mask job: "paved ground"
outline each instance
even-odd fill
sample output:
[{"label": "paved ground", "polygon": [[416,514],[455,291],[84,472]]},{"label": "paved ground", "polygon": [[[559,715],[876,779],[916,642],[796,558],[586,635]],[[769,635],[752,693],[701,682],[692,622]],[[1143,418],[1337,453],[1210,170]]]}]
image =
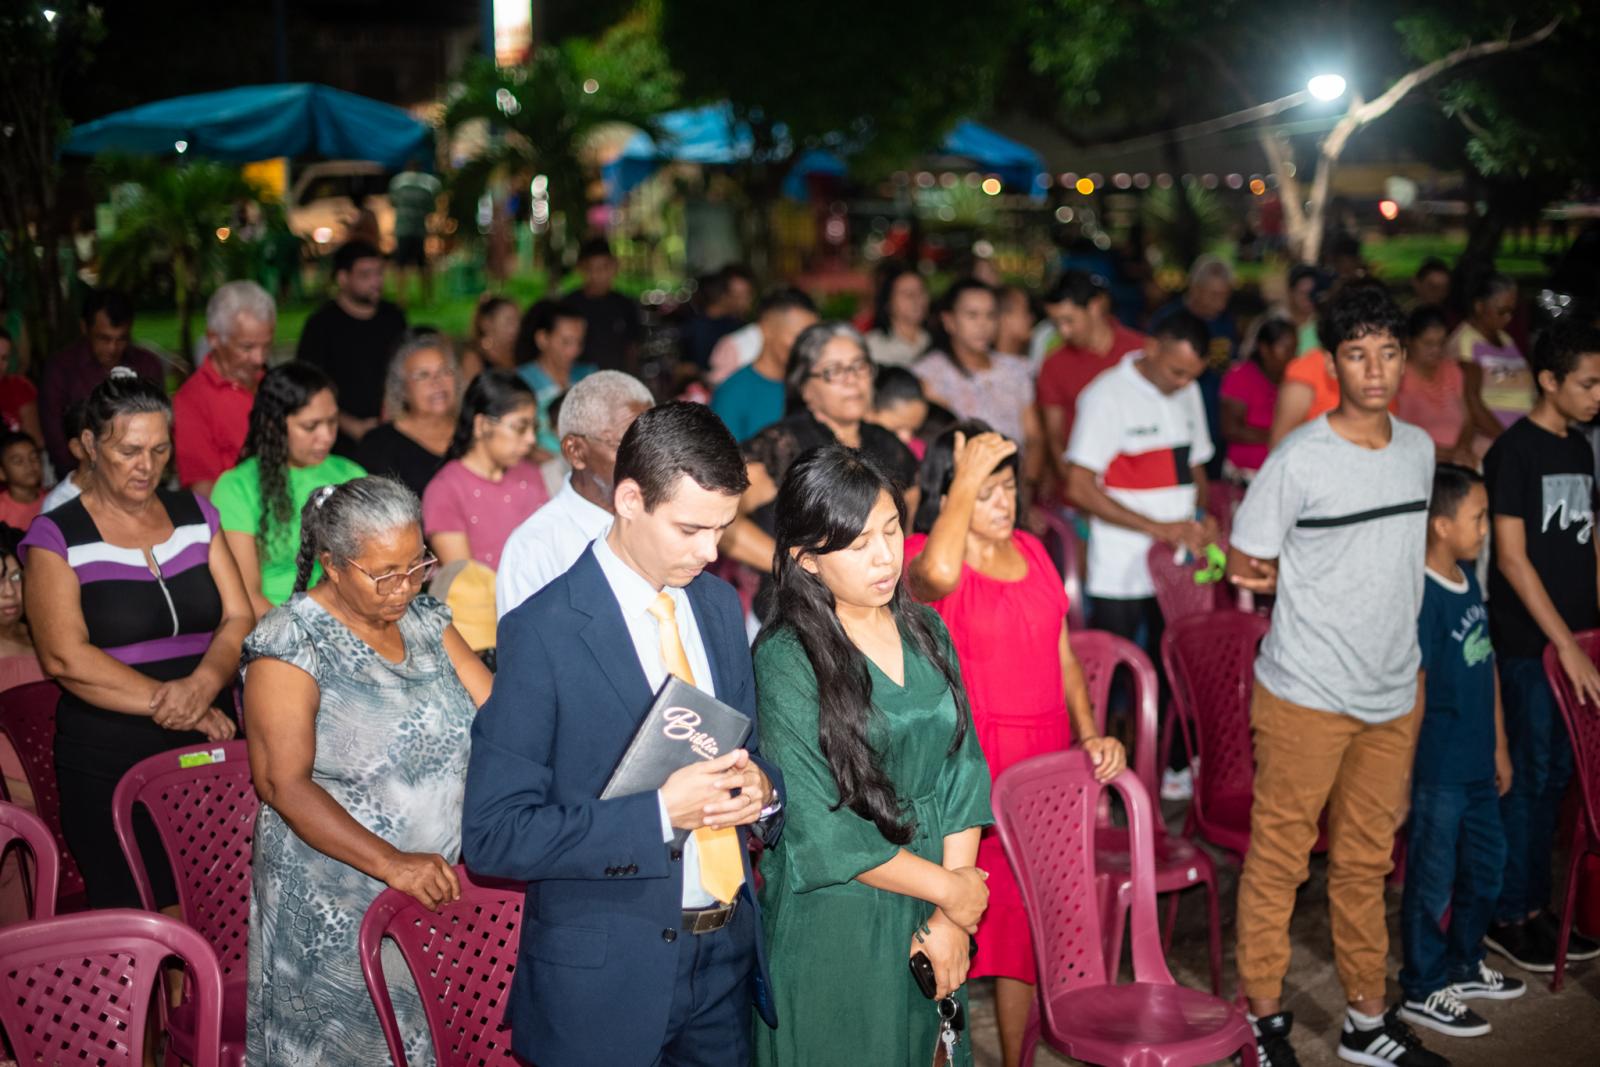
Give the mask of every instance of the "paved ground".
[{"label": "paved ground", "polygon": [[[1455,1067],[1600,1067],[1600,960],[1572,965],[1561,994],[1551,993],[1548,976],[1529,976],[1491,955],[1491,964],[1529,982],[1528,994],[1512,1002],[1475,1001],[1473,1006],[1493,1024],[1493,1033],[1476,1039],[1453,1039],[1422,1030],[1429,1048],[1449,1058]],[[1292,930],[1294,954],[1286,992],[1286,1008],[1295,1013],[1295,1044],[1304,1067],[1331,1067],[1340,1063],[1333,1050],[1344,1002],[1333,965],[1327,906],[1325,859],[1313,859],[1311,878],[1302,889]],[[1182,903],[1169,964],[1178,982],[1196,988],[1207,988],[1205,907],[1200,890],[1189,890]],[[971,1030],[977,1067],[998,1067],[1001,1061],[994,1027],[990,983],[981,980],[972,984]],[[1231,995],[1237,979],[1233,967],[1233,906],[1238,870],[1218,859],[1223,907],[1224,989]],[[1388,898],[1391,944],[1390,993],[1393,1000],[1400,993],[1393,977],[1399,969],[1399,889],[1391,889]],[[1040,1067],[1077,1063],[1042,1047],[1036,1062]]]}]

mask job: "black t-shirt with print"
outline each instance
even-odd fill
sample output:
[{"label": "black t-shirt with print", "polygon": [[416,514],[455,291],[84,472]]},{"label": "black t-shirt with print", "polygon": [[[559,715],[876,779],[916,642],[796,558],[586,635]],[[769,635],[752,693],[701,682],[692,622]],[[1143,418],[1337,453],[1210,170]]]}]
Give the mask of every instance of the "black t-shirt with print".
[{"label": "black t-shirt with print", "polygon": [[[1573,632],[1600,626],[1600,604],[1597,600],[1596,555],[1593,539],[1595,458],[1585,439],[1574,431],[1561,438],[1523,417],[1496,440],[1484,460],[1491,514],[1523,519],[1527,556],[1561,618]],[[1497,553],[1492,557],[1489,582],[1491,632],[1496,653],[1503,657],[1538,657],[1548,642],[1512,586],[1499,570]]]}]

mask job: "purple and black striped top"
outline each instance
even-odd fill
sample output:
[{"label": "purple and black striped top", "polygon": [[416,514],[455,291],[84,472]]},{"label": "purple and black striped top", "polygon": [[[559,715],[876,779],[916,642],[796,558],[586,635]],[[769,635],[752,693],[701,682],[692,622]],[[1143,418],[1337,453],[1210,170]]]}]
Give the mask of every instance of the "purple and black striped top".
[{"label": "purple and black striped top", "polygon": [[21,544],[24,552],[42,548],[64,558],[78,576],[82,611],[91,644],[114,658],[152,677],[168,680],[190,674],[205,653],[222,616],[222,602],[209,568],[210,545],[220,528],[218,513],[209,502],[188,491],[157,491],[175,529],[170,537],[152,549],[156,567],[153,571],[142,549],[119,547],[106,543],[79,497],[36,518]]}]

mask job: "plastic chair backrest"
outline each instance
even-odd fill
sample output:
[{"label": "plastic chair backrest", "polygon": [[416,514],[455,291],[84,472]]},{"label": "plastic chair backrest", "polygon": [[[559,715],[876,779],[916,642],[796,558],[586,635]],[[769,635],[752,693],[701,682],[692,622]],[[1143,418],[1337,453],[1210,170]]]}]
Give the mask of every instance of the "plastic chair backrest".
[{"label": "plastic chair backrest", "polygon": [[1201,769],[1197,774],[1195,802],[1197,819],[1203,820],[1208,807],[1214,811],[1219,800],[1251,796],[1254,773],[1250,712],[1257,649],[1269,627],[1268,619],[1249,612],[1219,611],[1184,618],[1168,625],[1162,639],[1162,656],[1175,699],[1179,701]]},{"label": "plastic chair backrest", "polygon": [[1132,682],[1134,693],[1134,734],[1130,764],[1147,791],[1154,791],[1157,779],[1156,755],[1158,723],[1159,683],[1154,666],[1144,651],[1131,641],[1106,631],[1090,630],[1072,631],[1068,630],[1070,645],[1083,670],[1097,729],[1105,735],[1109,701],[1113,679],[1119,668],[1125,668]]},{"label": "plastic chair backrest", "polygon": [[461,885],[461,898],[431,913],[412,897],[390,888],[379,894],[365,913],[359,933],[359,952],[363,974],[396,1067],[406,1067],[403,1042],[381,963],[382,940],[393,939],[415,979],[439,1065],[470,1067],[520,1063],[512,1052],[510,1030],[502,1027],[519,947],[525,885],[474,878],[462,867],[455,868]]},{"label": "plastic chair backrest", "polygon": [[18,923],[0,930],[0,1021],[19,1064],[83,1064],[136,1067],[143,1062],[145,1029],[151,998],[165,959],[176,954],[188,966],[197,1037],[193,1067],[219,1067],[223,986],[215,955],[201,934],[168,915],[130,909],[108,909]]},{"label": "plastic chair backrest", "polygon": [[145,908],[155,911],[157,903],[134,832],[134,808],[143,805],[154,823],[171,864],[184,922],[201,933],[213,948],[227,983],[243,983],[247,974],[248,924],[254,825],[259,804],[251,779],[246,742],[238,740],[173,749],[142,760],[125,773],[113,794],[112,821]]},{"label": "plastic chair backrest", "polygon": [[[1573,750],[1575,771],[1579,784],[1583,809],[1592,839],[1600,841],[1600,709],[1578,702],[1553,646],[1548,646],[1544,654],[1544,669],[1566,723]],[[1600,630],[1587,630],[1573,635],[1579,646],[1590,659],[1600,665]]]},{"label": "plastic chair backrest", "polygon": [[[1191,559],[1184,562],[1175,562],[1175,549],[1157,542],[1147,552],[1147,564],[1163,619],[1168,626],[1182,618],[1233,606],[1233,587],[1224,581],[1196,584],[1195,577],[1206,561]],[[1219,538],[1217,544],[1226,553],[1226,540]]]},{"label": "plastic chair backrest", "polygon": [[1076,750],[1039,755],[1015,764],[1000,775],[992,791],[997,830],[1019,885],[1035,949],[1041,1003],[1048,1018],[1058,993],[1110,983],[1116,976],[1108,976],[1094,863],[1094,817],[1103,789],[1114,788],[1121,796],[1129,819],[1132,893],[1131,940],[1135,979],[1143,983],[1174,984],[1161,949],[1161,934],[1156,922],[1153,845],[1154,817],[1148,795],[1133,773],[1125,770],[1107,784],[1096,783],[1088,754]]},{"label": "plastic chair backrest", "polygon": [[1070,521],[1050,509],[1041,507],[1034,509],[1046,525],[1045,547],[1051,558],[1057,562],[1069,602],[1068,629],[1081,629],[1086,626],[1087,608],[1079,567],[1081,544]]},{"label": "plastic chair backrest", "polygon": [[49,918],[55,914],[56,896],[60,875],[60,853],[54,837],[49,828],[41,819],[25,809],[10,803],[0,802],[0,858],[4,855],[13,841],[22,841],[32,854],[32,880],[29,888],[32,905],[31,918]]},{"label": "plastic chair backrest", "polygon": [[1207,509],[1216,520],[1222,532],[1226,534],[1231,531],[1231,526],[1235,512],[1246,494],[1244,489],[1230,482],[1221,480],[1213,480],[1208,483],[1207,492]]},{"label": "plastic chair backrest", "polygon": [[0,729],[11,742],[18,756],[34,798],[34,812],[50,829],[58,847],[61,863],[57,910],[64,911],[83,906],[86,896],[84,878],[67,845],[61,826],[59,792],[54,761],[55,712],[62,692],[53,680],[28,683],[0,692]]}]

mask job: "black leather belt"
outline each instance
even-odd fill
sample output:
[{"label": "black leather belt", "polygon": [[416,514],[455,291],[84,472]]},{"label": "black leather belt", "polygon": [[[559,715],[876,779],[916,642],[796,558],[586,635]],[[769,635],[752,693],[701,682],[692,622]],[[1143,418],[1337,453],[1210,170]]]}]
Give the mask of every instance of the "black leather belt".
[{"label": "black leather belt", "polygon": [[737,899],[732,902],[701,909],[684,909],[682,915],[682,928],[685,932],[697,935],[713,932],[721,929],[729,923],[737,905]]}]

